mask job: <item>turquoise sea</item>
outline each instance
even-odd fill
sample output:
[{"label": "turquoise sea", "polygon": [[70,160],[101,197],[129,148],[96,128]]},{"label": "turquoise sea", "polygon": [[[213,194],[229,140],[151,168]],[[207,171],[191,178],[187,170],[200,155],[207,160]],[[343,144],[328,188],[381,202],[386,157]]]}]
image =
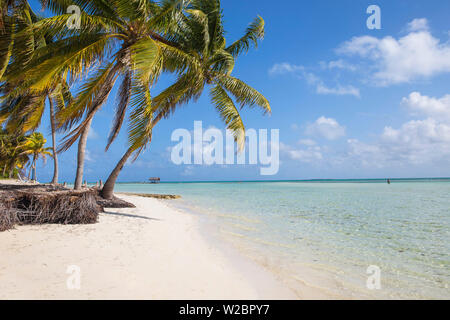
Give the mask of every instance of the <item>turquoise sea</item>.
[{"label": "turquoise sea", "polygon": [[[396,299],[413,298],[450,299],[450,179],[409,180],[394,180],[389,184],[384,180],[245,182],[134,184],[118,184],[115,192],[131,192],[173,194],[180,194],[183,199],[168,202],[170,205],[199,214],[218,239],[237,248],[253,259],[276,272],[295,289],[296,284],[307,284],[327,291],[338,296],[370,298],[392,298]],[[381,288],[373,290],[366,288],[368,266],[379,266]]]}]

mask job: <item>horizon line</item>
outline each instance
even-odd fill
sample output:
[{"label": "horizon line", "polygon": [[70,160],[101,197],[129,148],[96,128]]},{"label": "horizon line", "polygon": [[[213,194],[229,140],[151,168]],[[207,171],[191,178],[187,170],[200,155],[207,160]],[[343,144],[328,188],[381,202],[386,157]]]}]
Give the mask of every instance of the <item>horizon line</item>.
[{"label": "horizon line", "polygon": [[[322,179],[290,179],[268,180],[197,180],[189,180],[183,181],[179,180],[169,181],[162,181],[158,183],[151,183],[147,181],[127,181],[129,182],[121,181],[117,183],[124,184],[150,184],[173,183],[240,183],[263,182],[329,182],[362,181],[386,181],[389,179],[390,181],[413,180],[450,180],[450,177],[424,177],[416,178],[418,177],[408,178],[403,177],[401,178],[353,178],[331,179],[324,178]],[[88,183],[91,184],[91,182]]]}]

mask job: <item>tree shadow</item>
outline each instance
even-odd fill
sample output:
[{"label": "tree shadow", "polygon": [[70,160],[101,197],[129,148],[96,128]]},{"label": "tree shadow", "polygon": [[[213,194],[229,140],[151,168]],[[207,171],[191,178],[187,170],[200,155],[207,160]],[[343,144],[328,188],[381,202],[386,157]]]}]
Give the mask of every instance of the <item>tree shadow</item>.
[{"label": "tree shadow", "polygon": [[130,214],[123,213],[111,212],[104,212],[104,214],[108,215],[112,215],[125,217],[132,218],[142,219],[146,220],[161,221],[160,219],[143,216]]}]

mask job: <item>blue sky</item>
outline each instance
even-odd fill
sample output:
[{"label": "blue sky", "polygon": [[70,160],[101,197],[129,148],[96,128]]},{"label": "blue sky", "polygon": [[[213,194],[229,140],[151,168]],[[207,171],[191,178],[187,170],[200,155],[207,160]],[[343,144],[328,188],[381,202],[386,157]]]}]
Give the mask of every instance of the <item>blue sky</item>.
[{"label": "blue sky", "polygon": [[[272,113],[270,117],[255,109],[242,111],[242,117],[247,128],[280,129],[280,169],[277,175],[266,177],[259,175],[259,165],[174,165],[170,159],[170,150],[176,143],[171,141],[171,133],[178,128],[193,129],[195,120],[202,120],[204,127],[225,128],[210,102],[207,89],[199,101],[182,107],[170,119],[164,120],[155,129],[152,143],[136,162],[125,167],[119,181],[143,181],[152,176],[159,176],[165,181],[291,179],[333,178],[437,177],[450,176],[450,4],[447,0],[421,1],[359,1],[355,0],[325,1],[274,1],[222,0],[228,43],[241,36],[248,24],[256,15],[261,15],[266,21],[266,37],[257,49],[238,59],[233,75],[247,82],[265,95],[271,103]],[[88,181],[105,180],[127,147],[125,129],[107,154],[104,150],[115,106],[115,88],[107,103],[96,116],[89,142],[85,173]],[[76,147],[60,155],[62,181],[72,182],[75,174]],[[377,4],[381,10],[381,30],[369,30],[366,25],[368,5]],[[39,166],[39,179],[44,182],[52,178],[52,162]],[[170,83],[170,77],[163,77],[153,92],[157,92]],[[49,136],[49,122],[45,119],[40,130]]]}]

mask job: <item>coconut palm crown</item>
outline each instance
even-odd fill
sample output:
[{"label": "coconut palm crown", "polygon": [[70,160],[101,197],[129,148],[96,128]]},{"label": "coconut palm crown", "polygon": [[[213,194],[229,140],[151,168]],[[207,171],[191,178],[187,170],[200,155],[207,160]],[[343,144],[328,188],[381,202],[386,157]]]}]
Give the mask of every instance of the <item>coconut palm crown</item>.
[{"label": "coconut palm crown", "polygon": [[[227,46],[224,35],[223,18],[219,0],[192,0],[179,17],[177,25],[171,38],[172,43],[175,43],[178,50],[189,56],[188,62],[189,67],[178,73],[176,82],[152,99],[152,113],[156,114],[150,125],[150,130],[145,131],[140,130],[138,135],[147,137],[141,141],[148,142],[151,137],[152,129],[160,119],[167,117],[179,107],[200,97],[206,86],[210,87],[211,100],[227,127],[234,135],[240,150],[243,149],[245,138],[245,126],[233,98],[241,108],[245,106],[259,106],[267,113],[271,111],[269,102],[261,93],[237,78],[231,76],[235,63],[235,59],[241,54],[247,52],[252,45],[257,46],[258,40],[264,37],[264,20],[258,16],[247,29],[243,37]],[[115,182],[123,166],[132,153],[137,149],[136,157],[144,145],[136,146],[131,145],[106,182],[102,192],[103,197],[111,199]],[[177,63],[171,59],[179,57],[168,57],[165,61],[172,65]]]}]

